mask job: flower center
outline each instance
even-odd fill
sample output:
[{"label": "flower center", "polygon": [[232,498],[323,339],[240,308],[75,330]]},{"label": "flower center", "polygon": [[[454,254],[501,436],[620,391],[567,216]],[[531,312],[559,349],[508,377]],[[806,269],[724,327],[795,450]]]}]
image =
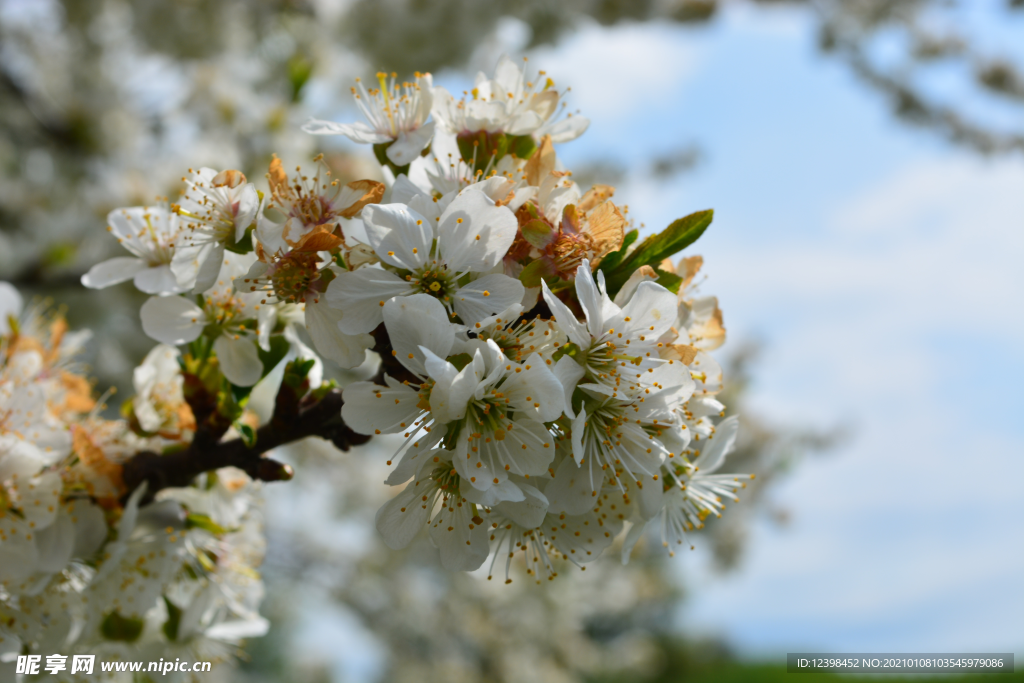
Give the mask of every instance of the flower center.
[{"label": "flower center", "polygon": [[407,281],[418,287],[424,292],[433,296],[447,305],[450,301],[450,294],[454,289],[455,279],[452,273],[448,270],[446,265],[435,263],[420,271],[412,273],[406,277]]},{"label": "flower center", "polygon": [[270,279],[275,296],[281,301],[293,303],[303,303],[307,294],[315,289],[315,283],[321,278],[317,267],[318,259],[316,253],[300,252],[293,250],[281,258],[274,266]]},{"label": "flower center", "polygon": [[295,187],[301,194],[293,200],[290,215],[300,219],[305,226],[310,227],[327,223],[335,219],[337,215],[333,207],[320,195],[309,195],[301,192],[300,186]]},{"label": "flower center", "polygon": [[445,492],[446,497],[449,495],[458,495],[460,483],[460,478],[455,469],[449,464],[445,463],[434,468],[431,477],[439,489]]}]

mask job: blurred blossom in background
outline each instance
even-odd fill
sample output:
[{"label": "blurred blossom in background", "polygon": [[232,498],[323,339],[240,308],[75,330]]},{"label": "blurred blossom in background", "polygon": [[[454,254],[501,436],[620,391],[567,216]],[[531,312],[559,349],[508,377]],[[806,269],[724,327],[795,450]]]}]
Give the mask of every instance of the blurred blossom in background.
[{"label": "blurred blossom in background", "polygon": [[[432,71],[435,83],[457,93],[504,54],[527,57],[569,92],[569,107],[592,120],[588,136],[559,150],[580,184],[612,183],[634,219],[655,230],[694,210],[716,208],[716,220],[697,248],[727,318],[727,404],[743,425],[733,468],[759,475],[736,511],[695,537],[697,549],[668,560],[658,548],[642,547],[625,568],[614,554],[543,586],[444,572],[426,539],[399,553],[382,546],[371,517],[386,495],[381,442],[342,455],[324,442],[305,442],[287,452],[299,475],[291,485],[267,486],[269,636],[249,643],[249,664],[232,674],[237,680],[454,681],[679,680],[737,659],[779,662],[786,651],[1024,652],[1024,465],[1023,324],[1019,306],[1024,288],[1024,4],[1014,0],[827,0],[817,3],[678,0],[476,3],[463,0],[231,1],[0,0],[0,279],[67,306],[71,325],[95,330],[89,358],[99,388],[131,386],[129,371],[149,348],[136,316],[142,297],[128,284],[97,294],[79,287],[80,274],[118,250],[102,229],[109,209],[177,196],[186,169],[215,163],[258,178],[274,153],[293,166],[321,152],[342,181],[375,176],[366,148],[300,132],[307,119],[358,120],[349,87],[378,71]],[[342,383],[372,374],[333,368]]]}]

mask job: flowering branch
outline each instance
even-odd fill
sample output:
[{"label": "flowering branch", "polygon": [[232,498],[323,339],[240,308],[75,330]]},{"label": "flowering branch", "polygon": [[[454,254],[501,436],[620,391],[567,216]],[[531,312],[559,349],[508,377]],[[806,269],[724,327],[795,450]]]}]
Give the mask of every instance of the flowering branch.
[{"label": "flowering branch", "polygon": [[[214,396],[208,393],[197,376],[186,374],[185,379],[190,406],[198,424],[196,435],[186,448],[164,454],[147,451],[139,452],[124,463],[122,476],[127,489],[126,497],[145,481],[148,485],[143,504],[152,500],[157,492],[165,488],[188,486],[200,474],[230,466],[243,470],[252,478],[263,481],[287,481],[294,476],[290,466],[264,456],[269,450],[316,435],[330,441],[342,451],[369,441],[370,436],[357,433],[347,426],[341,416],[343,402],[341,389],[331,389],[319,397],[306,393],[309,388],[308,379],[300,377],[298,382],[283,381],[277,393],[273,418],[249,437],[219,441],[231,424],[217,409]],[[373,333],[375,344],[373,348],[381,357],[381,367],[372,382],[383,386],[385,373],[402,380],[414,377],[396,360],[384,325],[380,325]]]},{"label": "flowering branch", "polygon": [[[250,482],[289,480],[292,468],[267,456],[272,449],[316,435],[344,450],[382,434],[401,435],[385,484],[405,487],[378,511],[375,523],[387,546],[399,550],[425,529],[448,570],[471,570],[503,557],[508,582],[511,558],[522,552],[528,576],[554,579],[559,557],[581,567],[602,555],[623,531],[623,560],[647,529],[658,529],[669,552],[734,500],[748,476],[717,472],[736,442],[738,421],[724,416],[722,369],[710,355],[726,338],[717,299],[699,294],[701,257],[671,258],[698,239],[712,221],[712,211],[697,211],[644,238],[608,185],[579,188],[553,148],[583,133],[587,119],[557,113],[562,95],[541,71],[533,78],[504,57],[491,80],[479,80],[471,98],[458,101],[423,74],[406,85],[380,74],[380,90],[355,90],[369,125],[310,121],[305,130],[374,144],[389,181],[336,181],[321,154],[314,172],[287,173],[282,159],[273,157],[263,191],[237,170],[191,169],[177,203],[116,209],[108,215],[108,229],[129,254],[94,265],[81,281],[96,290],[129,280],[152,297],[139,310],[144,332],[160,343],[133,373],[134,396],[122,405],[122,421],[98,417],[88,382],[69,370],[83,337],[23,309],[17,290],[0,282],[0,625],[0,641],[14,632],[26,653],[46,646],[33,614],[10,617],[11,610],[38,609],[37,592],[11,597],[6,587],[48,580],[47,599],[64,604],[72,559],[96,574],[73,590],[82,594],[78,648],[109,641],[173,646],[203,638],[232,642],[267,630],[256,609],[263,587],[249,583],[260,558],[252,543],[261,536],[257,489]],[[348,369],[363,365],[369,350],[382,359],[377,377],[339,387],[324,378],[322,357]],[[145,598],[120,596],[141,578]],[[157,634],[145,632],[154,619],[164,621]],[[273,410],[260,406],[273,391]]]},{"label": "flowering branch", "polygon": [[341,420],[342,391],[334,388],[318,400],[295,402],[288,401],[289,388],[283,384],[273,419],[267,424],[255,431],[255,439],[235,438],[218,444],[198,437],[185,449],[163,455],[149,451],[138,453],[123,464],[123,477],[129,493],[143,482],[148,482],[147,501],[164,488],[188,486],[198,474],[224,467],[233,466],[245,471],[250,477],[264,481],[290,480],[293,472],[289,466],[264,456],[269,450],[312,436],[317,436],[329,440],[341,450],[348,450],[351,446],[365,443],[370,437],[355,433]]}]

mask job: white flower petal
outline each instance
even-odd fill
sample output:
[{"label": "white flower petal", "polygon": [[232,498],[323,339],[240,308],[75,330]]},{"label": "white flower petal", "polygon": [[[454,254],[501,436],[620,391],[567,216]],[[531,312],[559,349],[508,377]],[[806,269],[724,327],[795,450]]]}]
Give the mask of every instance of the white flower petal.
[{"label": "white flower petal", "polygon": [[544,299],[555,318],[555,323],[559,330],[567,336],[571,342],[583,349],[588,349],[592,340],[586,326],[579,322],[569,308],[551,292],[547,285],[546,281],[542,281],[542,292]]},{"label": "white flower petal", "polygon": [[[546,487],[545,494],[550,504],[549,510],[554,513],[563,512],[569,515],[575,515],[582,514],[594,507],[596,499],[591,480],[592,470],[588,467],[580,468],[572,457],[565,457],[556,469],[554,478]],[[600,487],[603,475],[599,475],[598,480],[595,484]]]},{"label": "white flower petal", "polygon": [[455,326],[448,322],[448,315],[442,304],[434,297],[427,294],[418,294],[410,296],[394,298],[385,303],[383,316],[390,340],[400,362],[417,375],[423,376],[427,375],[424,363],[425,357],[421,347],[428,349],[441,358],[447,358],[455,341]]},{"label": "white flower petal", "polygon": [[532,529],[538,527],[543,521],[549,506],[549,502],[546,496],[536,488],[522,481],[516,481],[517,485],[524,495],[524,500],[515,502],[506,501],[495,505],[495,511],[526,529]]},{"label": "white flower petal", "polygon": [[431,121],[413,131],[401,132],[397,140],[389,146],[386,152],[388,159],[398,166],[404,166],[410,163],[418,157],[424,148],[428,146],[433,136],[435,123]]},{"label": "white flower petal", "polygon": [[433,231],[425,218],[403,204],[371,205],[364,207],[362,215],[364,225],[369,243],[381,260],[395,267],[408,270],[415,270],[424,265],[429,257],[433,239]]},{"label": "white flower petal", "polygon": [[101,289],[133,278],[149,266],[141,259],[133,257],[116,257],[94,265],[81,279],[82,285],[88,288]]},{"label": "white flower petal", "polygon": [[391,136],[380,134],[364,123],[343,124],[324,120],[311,119],[301,127],[304,132],[315,135],[343,135],[355,142],[376,144],[388,142],[393,139]]},{"label": "white flower petal", "polygon": [[463,286],[452,294],[454,309],[465,324],[471,325],[522,301],[525,291],[522,283],[518,280],[499,273],[486,275]]},{"label": "white flower petal", "polygon": [[169,263],[144,269],[137,273],[134,277],[134,284],[141,292],[158,295],[167,295],[180,293],[188,291],[189,287],[179,285],[177,279],[173,273]]},{"label": "white flower petal", "polygon": [[259,357],[255,340],[247,336],[236,337],[230,334],[221,334],[215,341],[213,347],[224,375],[235,386],[247,387],[255,385],[262,376],[263,368],[262,362]]},{"label": "white flower petal", "polygon": [[534,353],[521,365],[517,365],[500,389],[517,413],[526,415],[541,422],[550,422],[557,419],[562,414],[565,402],[565,391],[562,384],[549,369],[540,355]]},{"label": "white flower petal", "polygon": [[259,210],[260,206],[260,199],[255,185],[251,183],[247,183],[243,188],[237,199],[237,206],[235,216],[235,241],[238,242],[245,236],[245,232],[254,221]]},{"label": "white flower petal", "polygon": [[35,541],[38,553],[36,571],[48,573],[58,572],[65,568],[72,556],[75,545],[75,527],[69,515],[62,513],[57,516],[53,523],[35,532]]},{"label": "white flower petal", "polygon": [[[405,174],[400,174],[392,187],[390,192],[389,203],[409,205],[410,201],[415,198],[426,198],[432,201],[432,197],[419,187]],[[420,212],[414,207],[410,207],[415,211]]]},{"label": "white flower petal", "polygon": [[636,544],[643,535],[648,525],[649,524],[639,520],[635,520],[627,533],[623,542],[621,553],[622,564],[627,565],[632,552]]},{"label": "white flower petal", "polygon": [[305,318],[306,326],[317,352],[346,368],[358,367],[365,359],[367,350],[373,346],[374,341],[371,335],[365,333],[352,335],[341,333],[339,324],[343,318],[343,312],[330,307],[325,300],[313,301],[307,296],[305,308]]},{"label": "white flower petal", "polygon": [[567,517],[564,521],[553,516],[548,519],[559,524],[552,524],[554,531],[544,530],[556,549],[576,564],[583,564],[597,559],[613,541],[616,534],[606,532],[607,527],[602,527],[598,516],[591,510],[586,513]]},{"label": "white flower petal", "polygon": [[347,386],[343,391],[342,417],[347,425],[357,433],[370,435],[399,433],[411,429],[422,410],[418,407],[419,397],[415,389],[400,383],[387,387],[369,382],[355,382]]},{"label": "white flower petal", "polygon": [[570,141],[575,139],[584,133],[589,126],[590,121],[586,117],[576,115],[569,116],[561,120],[547,125],[537,130],[535,134],[539,139],[546,135],[550,135],[553,143],[561,143]]},{"label": "white flower petal", "polygon": [[430,511],[421,499],[421,492],[429,484],[428,471],[419,474],[415,481],[411,482],[397,495],[383,505],[378,511],[375,518],[375,525],[388,547],[395,550],[406,547],[427,523]]},{"label": "white flower petal", "polygon": [[571,419],[575,418],[575,413],[572,406],[572,395],[577,385],[584,375],[586,371],[584,367],[568,356],[563,356],[555,363],[553,373],[562,385],[564,394],[564,403],[563,410],[567,417]]},{"label": "white flower petal", "polygon": [[207,323],[206,315],[202,309],[192,302],[182,297],[152,297],[142,306],[140,313],[143,330],[151,338],[169,345],[176,345],[191,342],[198,338]]},{"label": "white flower petal", "polygon": [[588,329],[595,338],[601,336],[604,332],[604,324],[602,295],[595,282],[590,267],[589,261],[584,260],[578,268],[575,281],[575,286],[578,300],[586,316]]},{"label": "white flower petal", "polygon": [[109,531],[103,509],[86,499],[77,499],[68,505],[68,513],[72,515],[72,519],[75,528],[74,535],[75,542],[73,552],[74,557],[85,558],[90,557],[102,546],[108,535]]},{"label": "white flower petal", "polygon": [[444,424],[464,417],[468,402],[479,382],[479,378],[475,373],[476,368],[472,362],[460,372],[451,364],[437,356],[427,349],[421,349],[425,356],[425,366],[428,374],[435,382],[431,392],[429,401],[432,415],[439,424]]},{"label": "white flower petal", "polygon": [[[636,291],[615,322],[617,330],[620,326],[625,335],[632,337],[642,335],[650,339],[656,339],[669,330],[677,316],[676,295],[654,282],[643,282],[638,285]],[[628,323],[625,318],[631,318]]]},{"label": "white flower petal", "polygon": [[734,415],[727,418],[717,425],[715,432],[709,439],[696,442],[700,445],[701,453],[693,462],[694,465],[701,474],[711,474],[719,468],[728,454],[733,449],[738,435],[739,423],[738,416]]},{"label": "white flower petal", "polygon": [[473,571],[483,564],[489,554],[488,532],[485,525],[473,523],[468,502],[460,498],[450,498],[448,506],[442,507],[430,526],[429,533],[432,540],[439,549],[442,566],[449,571]]},{"label": "white flower petal", "polygon": [[8,283],[0,281],[0,334],[8,334],[10,331],[10,319],[13,318],[17,319],[23,309],[23,300],[20,294],[15,287]]},{"label": "white flower petal", "polygon": [[358,270],[343,272],[330,283],[326,295],[327,304],[344,312],[344,316],[339,323],[339,329],[346,334],[357,334],[370,332],[383,322],[383,307],[387,300],[395,296],[411,294],[415,291],[410,284],[393,273],[374,267],[365,267]]},{"label": "white flower petal", "polygon": [[477,272],[487,272],[499,264],[514,240],[518,229],[518,221],[513,213],[506,206],[498,206],[486,195],[470,186],[455,199],[442,214],[438,228],[438,249],[450,269],[456,272],[472,271]]}]

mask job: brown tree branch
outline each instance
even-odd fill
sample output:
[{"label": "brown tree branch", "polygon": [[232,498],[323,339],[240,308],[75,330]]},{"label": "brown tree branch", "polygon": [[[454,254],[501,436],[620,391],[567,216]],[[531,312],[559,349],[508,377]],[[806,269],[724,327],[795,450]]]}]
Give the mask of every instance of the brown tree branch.
[{"label": "brown tree branch", "polygon": [[143,481],[149,484],[143,503],[151,501],[156,493],[164,488],[188,486],[199,474],[229,466],[240,468],[255,480],[271,481],[291,479],[291,468],[263,455],[272,449],[311,436],[317,436],[329,440],[342,450],[367,442],[370,437],[353,432],[341,418],[342,397],[340,389],[334,389],[318,400],[302,406],[290,420],[276,414],[271,421],[256,431],[255,443],[250,447],[240,438],[219,443],[197,438],[187,449],[164,455],[148,451],[136,454],[123,464],[123,478],[129,493],[135,490]]},{"label": "brown tree branch", "polygon": [[[179,451],[163,454],[147,451],[135,454],[123,464],[122,477],[126,487],[125,500],[143,481],[149,485],[141,504],[151,502],[158,491],[166,488],[188,486],[200,474],[229,466],[240,468],[255,480],[278,481],[292,479],[291,467],[264,456],[270,450],[314,435],[326,439],[343,451],[370,441],[370,436],[357,433],[345,424],[341,416],[343,402],[341,389],[333,389],[319,398],[310,393],[305,373],[292,375],[289,366],[277,394],[272,419],[255,432],[255,440],[249,445],[243,438],[221,441],[232,422],[219,413],[217,394],[211,392],[200,376],[184,373],[184,394],[196,421],[196,431],[190,446]],[[383,385],[385,373],[400,381],[420,382],[395,357],[386,329],[382,323],[373,333],[375,341],[373,349],[381,358],[381,367],[372,382]]]}]

